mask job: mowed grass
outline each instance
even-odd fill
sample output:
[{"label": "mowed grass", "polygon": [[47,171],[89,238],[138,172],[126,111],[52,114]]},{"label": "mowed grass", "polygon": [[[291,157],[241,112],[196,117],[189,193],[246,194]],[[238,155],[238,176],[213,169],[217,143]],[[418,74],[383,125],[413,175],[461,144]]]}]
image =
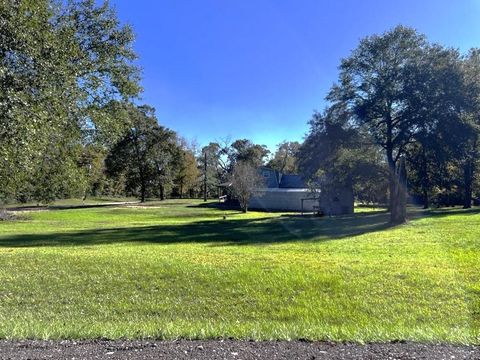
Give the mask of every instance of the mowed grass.
[{"label": "mowed grass", "polygon": [[415,209],[407,226],[389,227],[387,214],[381,210],[334,218],[299,217],[293,214],[225,211],[196,201],[149,202],[147,207],[133,206],[27,212],[24,220],[0,223],[0,338],[193,338],[302,339],[367,342],[372,341],[405,340],[480,344],[480,211],[453,209],[422,212]]}]

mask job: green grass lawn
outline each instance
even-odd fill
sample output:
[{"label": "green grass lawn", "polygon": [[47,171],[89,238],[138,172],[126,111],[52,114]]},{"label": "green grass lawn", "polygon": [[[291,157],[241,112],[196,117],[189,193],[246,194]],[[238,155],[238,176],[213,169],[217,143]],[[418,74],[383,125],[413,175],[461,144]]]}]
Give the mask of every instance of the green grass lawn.
[{"label": "green grass lawn", "polygon": [[221,210],[192,200],[151,202],[148,207],[107,207],[29,212],[22,221],[0,222],[0,338],[208,338],[227,337],[257,339],[308,339],[365,341],[407,340],[480,344],[480,211],[454,209],[423,212],[415,209],[409,224],[393,228],[388,227],[388,215],[382,211],[370,211],[350,216],[331,218],[302,217],[291,214],[252,212],[248,214]]}]

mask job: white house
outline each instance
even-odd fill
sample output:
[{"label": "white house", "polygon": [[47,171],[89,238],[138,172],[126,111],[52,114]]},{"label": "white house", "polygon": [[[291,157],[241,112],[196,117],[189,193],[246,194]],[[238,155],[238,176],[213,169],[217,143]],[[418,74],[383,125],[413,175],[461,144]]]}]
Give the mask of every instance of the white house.
[{"label": "white house", "polygon": [[314,192],[310,189],[300,175],[283,174],[270,168],[262,167],[259,170],[265,181],[265,187],[260,189],[254,194],[250,200],[249,207],[252,209],[273,210],[296,211],[303,211],[307,212],[320,211],[324,214],[329,215],[352,214],[353,210],[354,199],[352,190],[343,188],[328,191],[328,193],[319,189]]}]

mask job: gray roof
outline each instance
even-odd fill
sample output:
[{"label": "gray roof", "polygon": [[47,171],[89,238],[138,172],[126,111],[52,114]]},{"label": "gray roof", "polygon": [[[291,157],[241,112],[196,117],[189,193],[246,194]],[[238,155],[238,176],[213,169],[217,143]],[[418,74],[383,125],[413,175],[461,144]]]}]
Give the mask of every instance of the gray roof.
[{"label": "gray roof", "polygon": [[283,175],[281,178],[280,185],[279,183],[279,188],[299,188],[304,189],[309,187],[307,185],[300,175],[295,175],[291,174],[293,175]]},{"label": "gray roof", "polygon": [[265,167],[261,167],[259,170],[264,179],[265,183],[265,187],[270,188],[285,188],[300,189],[304,189],[308,188],[305,182],[300,175],[291,174],[289,175],[284,175],[275,170]]},{"label": "gray roof", "polygon": [[265,187],[270,188],[277,188],[279,187],[278,180],[279,176],[278,172],[272,169],[266,167],[262,167],[261,169],[260,167],[260,173],[263,178],[265,182]]}]

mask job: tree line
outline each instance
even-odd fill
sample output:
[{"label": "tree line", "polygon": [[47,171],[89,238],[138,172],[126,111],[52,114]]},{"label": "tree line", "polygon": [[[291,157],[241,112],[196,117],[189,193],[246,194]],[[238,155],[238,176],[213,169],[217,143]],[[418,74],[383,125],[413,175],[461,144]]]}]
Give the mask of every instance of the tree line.
[{"label": "tree line", "polygon": [[327,108],[313,114],[308,132],[302,142],[282,142],[272,154],[266,146],[244,139],[216,141],[200,148],[159,123],[152,106],[138,104],[141,76],[133,49],[133,30],[127,25],[122,25],[108,3],[97,5],[94,0],[59,2],[48,0],[7,0],[0,3],[0,202],[10,201],[47,203],[59,198],[107,195],[114,196],[136,196],[143,201],[150,198],[217,196],[220,183],[231,182],[233,173],[251,174],[251,168],[268,166],[284,173],[300,173],[315,187],[351,186],[358,201],[387,204],[392,212],[392,221],[404,222],[406,192],[425,206],[461,204],[468,209],[475,201],[478,191],[478,162],[480,94],[480,49],[472,49],[463,55],[457,50],[428,42],[425,36],[410,28],[399,26],[383,34],[367,37],[340,63],[338,80],[326,96]]},{"label": "tree line", "polygon": [[410,28],[399,26],[389,31],[363,39],[350,56],[340,62],[338,83],[333,85],[327,97],[328,105],[324,112],[315,114],[311,122],[311,129],[300,152],[299,159],[303,171],[311,176],[318,176],[320,171],[323,177],[333,182],[342,182],[353,186],[377,188],[376,194],[386,194],[393,222],[403,222],[405,218],[405,207],[396,195],[408,192],[427,209],[433,200],[437,205],[449,205],[462,204],[466,209],[472,206],[474,191],[478,191],[478,145],[480,118],[480,49],[472,49],[463,55],[457,50],[428,42],[425,36]]},{"label": "tree line", "polygon": [[[206,192],[209,198],[217,195],[217,184],[226,181],[236,162],[246,161],[256,166],[264,164],[270,152],[265,146],[254,144],[244,138],[230,143],[212,143],[202,149],[160,124],[152,107],[137,104],[142,90],[140,69],[134,64],[137,56],[133,50],[134,35],[130,26],[120,24],[116,14],[107,2],[98,6],[94,0],[58,2],[50,0],[7,0],[0,3],[0,143],[0,202],[27,202],[48,203],[60,198],[98,196],[136,196],[143,201],[149,197],[197,197]],[[289,157],[275,159],[282,168],[293,166]],[[204,178],[208,179],[207,188],[203,188]],[[205,153],[208,163],[204,165]]]}]

